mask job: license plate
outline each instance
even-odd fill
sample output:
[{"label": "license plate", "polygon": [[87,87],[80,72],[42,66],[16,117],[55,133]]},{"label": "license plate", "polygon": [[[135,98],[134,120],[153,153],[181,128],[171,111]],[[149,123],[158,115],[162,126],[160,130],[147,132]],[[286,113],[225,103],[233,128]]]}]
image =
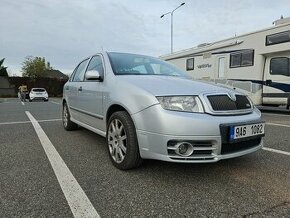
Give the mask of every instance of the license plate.
[{"label": "license plate", "polygon": [[233,140],[237,139],[250,137],[253,136],[264,135],[265,123],[258,123],[254,124],[244,125],[236,126],[232,126],[230,129],[230,139]]}]

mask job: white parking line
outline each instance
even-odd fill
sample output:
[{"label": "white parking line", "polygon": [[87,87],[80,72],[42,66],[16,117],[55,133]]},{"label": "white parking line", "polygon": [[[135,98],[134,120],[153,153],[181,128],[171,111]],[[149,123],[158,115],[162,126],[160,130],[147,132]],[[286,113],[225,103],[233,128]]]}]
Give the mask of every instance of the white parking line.
[{"label": "white parking line", "polygon": [[285,117],[290,117],[290,113],[289,115],[285,114],[281,114],[267,113],[262,113],[262,115],[271,116]]},{"label": "white parking line", "polygon": [[57,121],[61,121],[63,119],[50,119],[48,120],[36,120],[39,122],[50,122]]},{"label": "white parking line", "polygon": [[7,125],[16,124],[20,124],[31,123],[31,121],[19,121],[17,122],[6,122],[0,123],[0,125]]},{"label": "white parking line", "polygon": [[21,101],[22,105],[24,106],[25,105],[24,102]]},{"label": "white parking line", "polygon": [[59,102],[51,101],[50,100],[51,103],[58,104],[59,106],[60,103]]},{"label": "white parking line", "polygon": [[268,125],[277,126],[290,128],[290,125],[281,124],[275,123],[265,123]]},{"label": "white parking line", "polygon": [[[6,122],[0,123],[0,125],[5,125],[18,124],[22,124],[31,123],[31,121],[18,121],[16,122]],[[36,120],[39,122],[49,122],[60,121],[63,119],[52,119],[48,120]]]},{"label": "white parking line", "polygon": [[27,116],[29,117],[41,143],[48,158],[54,171],[61,188],[69,205],[74,217],[100,217],[90,201],[83,190],[80,186],[75,178],[61,157],[47,136],[35,118],[31,114],[29,111],[26,111]]},{"label": "white parking line", "polygon": [[[9,101],[10,100],[5,99],[1,102],[1,100],[0,100],[0,103],[2,103],[2,104],[18,104],[19,102],[18,100],[15,100],[15,101]],[[20,102],[21,102],[21,101]]]},{"label": "white parking line", "polygon": [[272,152],[286,155],[290,156],[290,152],[283,151],[275,149],[264,147],[263,146],[263,150],[264,150]]}]

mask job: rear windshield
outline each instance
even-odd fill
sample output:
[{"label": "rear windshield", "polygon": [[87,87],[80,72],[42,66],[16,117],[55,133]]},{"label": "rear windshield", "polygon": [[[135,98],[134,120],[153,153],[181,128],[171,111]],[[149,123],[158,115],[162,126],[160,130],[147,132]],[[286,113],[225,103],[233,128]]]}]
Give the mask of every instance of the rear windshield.
[{"label": "rear windshield", "polygon": [[37,89],[32,89],[32,91],[37,92],[45,92],[45,89],[39,88],[35,88]]},{"label": "rear windshield", "polygon": [[166,62],[159,59],[147,56],[134,54],[109,52],[111,53],[108,53],[112,68],[115,75],[147,75],[170,76],[183,77],[190,78],[187,73],[180,70],[174,66]]}]

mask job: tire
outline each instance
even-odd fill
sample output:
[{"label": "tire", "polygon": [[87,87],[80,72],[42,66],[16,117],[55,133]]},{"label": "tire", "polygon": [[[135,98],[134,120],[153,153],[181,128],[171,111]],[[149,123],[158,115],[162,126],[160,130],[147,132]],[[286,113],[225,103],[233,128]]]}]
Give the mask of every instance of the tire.
[{"label": "tire", "polygon": [[64,103],[63,106],[62,116],[63,126],[65,130],[69,131],[76,130],[78,127],[78,125],[74,123],[70,120],[70,113],[68,107],[66,103]]},{"label": "tire", "polygon": [[32,102],[31,98],[30,100],[29,98],[29,102]]},{"label": "tire", "polygon": [[106,137],[108,152],[110,158],[114,166],[119,169],[123,170],[127,170],[135,168],[139,166],[142,162],[139,151],[139,147],[137,138],[136,131],[134,124],[130,116],[127,112],[123,111],[119,111],[112,114],[109,120],[107,127],[107,132]]}]

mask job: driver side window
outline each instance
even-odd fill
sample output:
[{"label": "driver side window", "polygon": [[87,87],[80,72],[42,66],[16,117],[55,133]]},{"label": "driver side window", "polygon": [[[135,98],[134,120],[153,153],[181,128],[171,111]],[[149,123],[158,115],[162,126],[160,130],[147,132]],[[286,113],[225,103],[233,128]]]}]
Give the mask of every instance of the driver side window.
[{"label": "driver side window", "polygon": [[88,61],[88,59],[85,60],[78,65],[80,66],[78,66],[72,81],[74,82],[78,82],[83,81],[85,72],[85,69],[87,65]]},{"label": "driver side window", "polygon": [[94,70],[98,71],[101,76],[103,77],[104,73],[103,63],[102,60],[101,56],[97,55],[97,56],[92,57],[88,66],[87,71]]}]

